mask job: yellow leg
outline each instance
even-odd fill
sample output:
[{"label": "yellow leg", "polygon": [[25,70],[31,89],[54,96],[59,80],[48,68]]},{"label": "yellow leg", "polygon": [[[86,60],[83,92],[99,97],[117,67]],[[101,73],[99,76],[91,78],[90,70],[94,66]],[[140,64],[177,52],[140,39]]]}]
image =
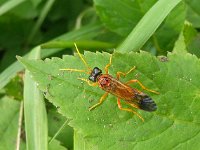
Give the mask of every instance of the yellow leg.
[{"label": "yellow leg", "polygon": [[106,92],[100,99],[98,103],[90,107],[89,110],[90,111],[94,109],[98,106],[101,105],[107,96],[108,94],[108,92]]},{"label": "yellow leg", "polygon": [[97,86],[98,84],[98,82],[92,83],[87,79],[83,78],[77,78],[80,80],[84,81],[90,86]]},{"label": "yellow leg", "polygon": [[128,84],[135,83],[135,82],[139,84],[143,90],[144,90],[157,94],[159,94],[159,92],[146,88],[139,80],[135,79],[136,80],[131,80],[125,83]]},{"label": "yellow leg", "polygon": [[106,74],[108,74],[108,69],[111,65],[112,61],[112,54],[110,57],[110,61],[109,62],[105,67],[104,69]]},{"label": "yellow leg", "polygon": [[120,75],[121,75],[125,76],[134,70],[135,70],[136,67],[134,65],[134,67],[129,70],[129,71],[125,73],[123,72],[117,72],[117,74],[116,74],[118,81],[120,77]]},{"label": "yellow leg", "polygon": [[142,116],[141,116],[136,112],[131,109],[127,108],[122,108],[122,106],[120,102],[120,101],[119,97],[117,100],[118,106],[119,109],[125,111],[131,112],[138,116],[144,123],[144,120]]}]

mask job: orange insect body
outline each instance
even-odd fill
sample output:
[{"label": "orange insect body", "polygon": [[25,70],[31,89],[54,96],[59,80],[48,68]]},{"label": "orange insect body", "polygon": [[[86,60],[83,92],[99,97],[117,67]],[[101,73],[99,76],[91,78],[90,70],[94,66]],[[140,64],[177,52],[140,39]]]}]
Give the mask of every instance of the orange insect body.
[{"label": "orange insect body", "polygon": [[134,99],[135,95],[135,93],[138,93],[138,90],[134,89],[127,85],[112,77],[111,75],[107,74],[103,74],[98,77],[98,81],[99,87],[103,89],[103,90],[112,94],[116,96],[117,97],[118,97],[127,101],[132,101]]},{"label": "orange insect body", "polygon": [[[147,111],[155,111],[157,108],[156,104],[149,96],[142,92],[128,85],[132,83],[137,83],[145,90],[158,94],[158,92],[149,89],[144,86],[140,81],[136,80],[131,80],[123,84],[120,80],[119,82],[120,75],[126,76],[128,74],[136,68],[134,67],[131,69],[126,73],[121,72],[117,72],[116,78],[115,78],[108,74],[108,68],[111,66],[112,54],[110,58],[110,63],[106,65],[105,70],[105,74],[102,74],[102,70],[97,67],[95,67],[92,69],[90,68],[84,59],[81,55],[75,43],[75,46],[79,56],[89,71],[84,70],[72,69],[67,68],[65,69],[61,69],[59,70],[64,70],[78,72],[84,72],[88,74],[89,74],[89,80],[81,78],[77,78],[88,83],[88,85],[93,86],[94,86],[98,85],[102,90],[106,91],[105,93],[100,99],[98,103],[89,108],[89,110],[91,110],[102,104],[105,99],[109,93],[117,97],[117,102],[119,109],[131,112],[137,115],[140,119],[144,120],[138,113],[129,108],[122,108],[122,106],[119,99],[123,99],[125,102],[133,107],[141,109]],[[89,82],[92,81],[93,83]]]},{"label": "orange insect body", "polygon": [[[108,74],[101,74],[102,71],[98,68],[96,66],[93,70],[93,71],[89,77],[89,81],[90,80],[94,82],[97,82],[100,88],[109,93],[116,96],[119,99],[123,99],[127,103],[134,107],[147,111],[154,111],[158,108],[157,107],[155,103],[149,96],[142,92],[136,89],[131,87]],[[96,77],[96,80],[92,80],[95,79]],[[96,71],[96,75],[95,73]]]}]

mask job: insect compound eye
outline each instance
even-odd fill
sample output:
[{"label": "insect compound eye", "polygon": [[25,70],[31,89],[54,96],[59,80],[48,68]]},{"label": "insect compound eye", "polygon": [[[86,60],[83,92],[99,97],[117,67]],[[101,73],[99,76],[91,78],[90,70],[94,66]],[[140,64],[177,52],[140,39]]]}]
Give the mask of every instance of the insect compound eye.
[{"label": "insect compound eye", "polygon": [[90,81],[95,82],[96,82],[96,78],[95,77],[90,75],[89,78]]},{"label": "insect compound eye", "polygon": [[102,73],[102,70],[97,67],[95,67],[91,73],[89,77],[89,80],[93,82],[96,82],[97,77]]},{"label": "insect compound eye", "polygon": [[102,70],[97,67],[96,66],[93,70],[94,75],[98,75],[102,73]]}]

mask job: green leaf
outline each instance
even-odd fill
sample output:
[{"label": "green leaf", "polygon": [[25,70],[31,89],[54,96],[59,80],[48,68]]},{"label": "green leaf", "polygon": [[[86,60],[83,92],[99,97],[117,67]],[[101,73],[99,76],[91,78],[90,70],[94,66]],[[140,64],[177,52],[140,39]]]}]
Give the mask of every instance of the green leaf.
[{"label": "green leaf", "polygon": [[[136,116],[128,112],[120,111],[117,106],[116,97],[109,95],[105,102],[100,106],[91,112],[87,109],[92,105],[98,102],[104,91],[97,87],[91,87],[77,79],[79,77],[88,79],[88,75],[76,72],[62,72],[58,70],[61,68],[70,68],[85,69],[84,65],[77,56],[66,56],[62,59],[58,58],[46,59],[45,61],[39,60],[28,60],[24,58],[18,58],[21,63],[29,70],[37,82],[40,89],[46,93],[46,98],[58,108],[59,112],[71,120],[70,124],[75,130],[81,134],[85,141],[84,149],[125,149],[129,150],[136,149],[174,149],[172,148],[183,149],[185,146],[190,147],[194,146],[200,147],[199,141],[200,135],[200,119],[199,117],[200,113],[199,109],[200,105],[200,61],[194,56],[190,54],[169,53],[167,59],[161,61],[155,57],[145,52],[139,53],[130,53],[126,54],[114,53],[112,63],[108,73],[114,76],[117,71],[127,72],[133,66],[137,67],[135,71],[120,80],[124,82],[137,77],[146,87],[161,92],[157,95],[145,91],[157,103],[158,111],[150,113],[140,110],[133,109],[141,114],[146,121],[143,122]],[[91,67],[97,66],[103,69],[109,61],[110,54],[106,53],[97,53],[85,52],[85,58]],[[124,108],[129,107],[123,102],[121,103]],[[132,87],[141,88],[133,85]]]},{"label": "green leaf", "polygon": [[50,145],[49,143],[49,147],[48,150],[67,150],[65,147],[61,146],[60,142],[56,140],[54,140]]},{"label": "green leaf", "polygon": [[191,22],[194,26],[194,27],[199,28],[200,26],[200,21],[199,23],[200,15],[200,9],[199,0],[195,0],[189,1],[191,0],[185,0],[185,1],[187,5],[187,20]]},{"label": "green leaf", "polygon": [[[67,33],[59,37],[58,40],[68,40],[70,41],[78,39],[80,40],[83,39],[90,39],[95,37],[96,35],[101,33],[103,29],[101,25],[97,24],[93,24],[84,27],[78,30]],[[23,70],[23,67],[18,63],[20,62],[16,61],[8,67],[2,72],[0,74],[0,89],[2,89],[19,71]],[[43,58],[53,54],[62,50],[63,49],[57,49],[53,51],[50,51],[48,48],[42,56]],[[35,47],[30,51],[32,51],[36,48],[36,49],[39,47]]]},{"label": "green leaf", "polygon": [[40,4],[42,0],[30,0],[35,7],[39,5]]},{"label": "green leaf", "polygon": [[199,39],[199,35],[197,31],[192,25],[193,24],[191,24],[187,22],[184,27],[184,28],[183,32],[185,41],[188,51],[189,52],[196,55],[198,57],[200,57],[200,50]]},{"label": "green leaf", "polygon": [[[168,15],[170,14],[171,10],[181,2],[181,0],[171,0],[165,1],[167,0],[153,1],[132,1],[128,0],[124,1],[120,0],[115,1],[115,6],[112,0],[95,0],[95,4],[99,15],[101,19],[108,28],[113,31],[125,36],[128,35],[126,38],[117,49],[117,51],[124,52],[134,51],[138,51],[154,33]],[[152,43],[156,45],[155,40],[156,38],[157,46],[158,50],[163,49],[168,45],[167,50],[171,49],[174,42],[182,28],[185,16],[183,2],[174,13],[164,23],[164,24],[158,33],[154,35],[154,40]],[[167,34],[168,36],[166,39],[166,32],[171,32],[171,34]]]},{"label": "green leaf", "polygon": [[198,57],[200,57],[200,49],[199,40],[199,36],[196,30],[189,22],[185,22],[184,27],[182,31],[179,36],[179,38],[176,42],[175,46],[173,50],[175,50],[177,52],[182,52],[186,51],[192,54],[194,54]]},{"label": "green leaf", "polygon": [[115,4],[113,6],[113,1],[111,0],[94,0],[95,8],[96,6],[97,13],[102,21],[106,26],[108,28],[112,31],[124,36],[128,35],[132,29],[139,21],[147,10],[155,3],[155,0],[153,1],[147,1],[144,3],[140,2],[142,1],[121,0],[115,0]]},{"label": "green leaf", "polygon": [[173,50],[173,51],[178,53],[178,52],[182,53],[186,52],[185,53],[187,52],[186,48],[185,39],[183,34],[182,32],[179,36],[179,39],[176,41],[175,46]]},{"label": "green leaf", "polygon": [[[40,90],[38,89],[37,84],[31,77],[31,76],[28,70],[25,71],[24,82],[24,113],[25,123],[26,135],[27,149],[32,150],[36,150],[34,149],[41,150],[47,150],[48,148],[48,137],[47,118],[46,109],[43,96]],[[29,55],[29,58],[34,59],[39,59],[40,57],[40,48],[33,50]]]},{"label": "green leaf", "polygon": [[[13,9],[12,8],[11,13],[20,18],[29,19],[36,17],[37,17],[37,16],[40,11],[40,10],[35,8],[33,4],[30,0],[26,1],[28,0],[24,0],[23,3],[22,3]],[[22,21],[26,21],[28,20],[24,20]],[[26,24],[26,22],[23,23]],[[19,1],[19,0],[15,0],[18,1]],[[20,0],[21,1],[23,0]]]},{"label": "green leaf", "polygon": [[116,45],[106,42],[96,41],[92,40],[88,40],[84,41],[84,40],[73,41],[69,41],[59,40],[60,41],[56,41],[48,42],[46,43],[41,45],[42,48],[63,48],[74,47],[74,43],[76,43],[79,47],[84,48],[99,48],[103,49],[108,48],[112,48]]},{"label": "green leaf", "polygon": [[4,89],[5,89],[5,92],[7,96],[11,97],[16,100],[20,100],[20,102],[23,98],[23,84],[22,75],[19,75],[17,76],[11,80],[12,81],[8,83]]},{"label": "green leaf", "polygon": [[[66,125],[65,126],[66,118],[60,114],[55,110],[48,110],[48,122],[49,136],[54,137],[58,132],[58,136],[57,134],[56,139],[60,141],[62,144],[63,145],[67,147],[69,149],[73,149],[73,130],[70,126]],[[62,129],[63,125],[65,125],[64,128],[63,127]]]},{"label": "green leaf", "polygon": [[34,37],[38,31],[41,27],[42,24],[47,16],[48,13],[52,7],[55,1],[56,0],[48,0],[50,1],[46,1],[46,3],[43,8],[36,23],[32,29],[32,30],[28,38],[27,42],[29,45],[32,40],[33,42]]},{"label": "green leaf", "polygon": [[18,126],[19,110],[20,104],[19,102],[5,96],[0,99],[0,115],[1,113],[0,120],[0,136],[1,134],[0,141],[0,149],[16,149],[16,144],[17,136]]},{"label": "green leaf", "polygon": [[26,0],[11,0],[9,1],[8,1],[2,5],[0,7],[0,16],[7,12],[13,8],[24,2]]},{"label": "green leaf", "polygon": [[[144,44],[153,34],[165,18],[170,12],[181,0],[169,0],[171,1],[160,0],[150,9],[140,21],[137,25],[131,32],[125,40],[117,49],[121,52],[125,51],[128,52],[132,50],[134,51],[138,51]],[[134,44],[130,44],[133,42],[134,40]],[[166,9],[163,9],[164,8]]]},{"label": "green leaf", "polygon": [[160,26],[154,34],[150,40],[155,46],[155,47],[159,53],[160,54],[165,54],[166,56],[167,51],[171,51],[173,49],[174,45],[174,44],[183,28],[186,14],[186,11],[185,6],[183,2],[181,2],[172,10]]}]

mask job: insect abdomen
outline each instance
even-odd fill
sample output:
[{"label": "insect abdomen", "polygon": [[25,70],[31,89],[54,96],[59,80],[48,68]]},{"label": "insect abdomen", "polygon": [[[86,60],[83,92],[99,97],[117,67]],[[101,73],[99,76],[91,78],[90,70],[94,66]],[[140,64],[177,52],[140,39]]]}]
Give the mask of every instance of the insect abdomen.
[{"label": "insect abdomen", "polygon": [[140,101],[140,106],[139,107],[144,110],[149,111],[155,111],[157,108],[156,103],[149,97],[146,98]]},{"label": "insect abdomen", "polygon": [[156,104],[152,99],[152,98],[147,95],[143,93],[140,93],[142,94],[139,94],[136,96],[138,100],[139,98],[138,104],[140,109],[147,111],[155,111],[157,109],[157,105]]}]

